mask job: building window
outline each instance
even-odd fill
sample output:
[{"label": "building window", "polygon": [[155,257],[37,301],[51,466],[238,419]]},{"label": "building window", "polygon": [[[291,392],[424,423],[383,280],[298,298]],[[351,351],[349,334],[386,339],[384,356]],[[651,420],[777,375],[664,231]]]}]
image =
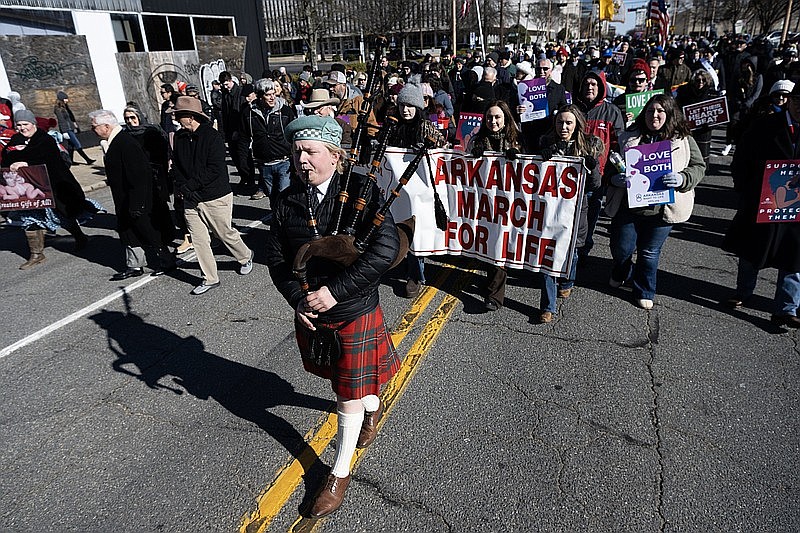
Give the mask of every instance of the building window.
[{"label": "building window", "polygon": [[144,52],[145,48],[141,33],[138,16],[131,14],[122,14],[112,13],[111,16],[112,25],[115,37],[118,52]]},{"label": "building window", "polygon": [[168,19],[172,41],[172,50],[195,50],[195,44],[193,36],[189,17],[175,16],[170,16]]},{"label": "building window", "polygon": [[193,17],[194,26],[196,35],[230,36],[234,36],[232,19],[227,18]]},{"label": "building window", "polygon": [[166,17],[157,15],[143,15],[142,19],[145,31],[149,51],[172,51],[169,30]]},{"label": "building window", "polygon": [[0,9],[0,35],[75,35],[75,30],[71,11],[28,10],[24,9]]}]

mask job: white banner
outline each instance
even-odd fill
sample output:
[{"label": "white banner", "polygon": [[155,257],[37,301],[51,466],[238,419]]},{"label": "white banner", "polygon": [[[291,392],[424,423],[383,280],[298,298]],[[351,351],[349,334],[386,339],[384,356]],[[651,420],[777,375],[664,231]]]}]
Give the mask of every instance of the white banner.
[{"label": "white banner", "polygon": [[[572,157],[556,157],[543,163],[538,157],[520,155],[516,160],[508,160],[497,153],[487,152],[483,158],[477,159],[458,151],[437,149],[419,167],[392,206],[391,211],[396,222],[415,216],[416,224],[411,250],[416,255],[464,255],[501,266],[543,272],[556,276],[566,276],[574,253],[585,180],[585,173],[581,159]],[[410,150],[391,148],[386,150],[378,185],[385,191],[395,188],[401,175],[414,155]],[[434,202],[431,177],[448,215],[447,231],[441,231],[435,225]]]}]

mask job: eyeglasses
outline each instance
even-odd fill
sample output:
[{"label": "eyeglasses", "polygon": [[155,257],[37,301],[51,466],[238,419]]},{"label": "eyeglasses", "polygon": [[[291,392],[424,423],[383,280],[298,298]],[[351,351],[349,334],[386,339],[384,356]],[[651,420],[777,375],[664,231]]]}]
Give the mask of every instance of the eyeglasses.
[{"label": "eyeglasses", "polygon": [[634,81],[636,83],[643,83],[647,82],[647,78],[633,78],[632,81]]},{"label": "eyeglasses", "polygon": [[534,68],[537,70],[547,71],[551,69],[550,67],[544,67],[538,66]]},{"label": "eyeglasses", "polygon": [[126,122],[134,120],[138,120],[138,117],[134,115],[130,115],[132,116],[125,116],[124,119]]},{"label": "eyeglasses", "polygon": [[94,130],[99,127],[103,125],[101,124],[92,124],[91,127],[92,130]]}]

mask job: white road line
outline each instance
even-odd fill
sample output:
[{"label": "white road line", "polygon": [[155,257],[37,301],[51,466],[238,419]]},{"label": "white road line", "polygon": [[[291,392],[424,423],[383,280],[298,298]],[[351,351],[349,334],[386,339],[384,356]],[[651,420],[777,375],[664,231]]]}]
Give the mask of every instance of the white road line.
[{"label": "white road line", "polygon": [[[146,276],[79,310],[0,350],[0,360],[21,348],[22,348],[71,323],[121,297],[157,279],[156,277]],[[267,222],[271,216],[269,215],[261,219],[254,221],[247,225],[245,229],[252,229]],[[193,251],[180,260],[187,262],[192,261],[196,256]],[[247,233],[246,230],[240,233]]]},{"label": "white road line", "polygon": [[0,351],[0,359],[14,352],[19,349],[36,341],[70,323],[129,293],[146,284],[158,278],[147,276],[95,302],[28,336],[1,350]]}]

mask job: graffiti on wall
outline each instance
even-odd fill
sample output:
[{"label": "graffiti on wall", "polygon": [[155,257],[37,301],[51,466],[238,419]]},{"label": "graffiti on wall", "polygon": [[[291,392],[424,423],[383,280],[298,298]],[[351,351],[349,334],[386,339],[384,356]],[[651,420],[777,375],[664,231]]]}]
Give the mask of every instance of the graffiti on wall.
[{"label": "graffiti on wall", "polygon": [[52,61],[42,60],[36,56],[28,56],[23,59],[19,70],[13,73],[24,81],[40,81],[53,79],[62,77],[66,69],[73,67],[87,68],[86,64],[81,62],[63,63],[59,63]]},{"label": "graffiti on wall", "polygon": [[212,81],[218,80],[220,73],[226,70],[226,64],[224,60],[220,59],[215,61],[201,65],[199,74],[203,99],[207,102],[211,102]]}]

